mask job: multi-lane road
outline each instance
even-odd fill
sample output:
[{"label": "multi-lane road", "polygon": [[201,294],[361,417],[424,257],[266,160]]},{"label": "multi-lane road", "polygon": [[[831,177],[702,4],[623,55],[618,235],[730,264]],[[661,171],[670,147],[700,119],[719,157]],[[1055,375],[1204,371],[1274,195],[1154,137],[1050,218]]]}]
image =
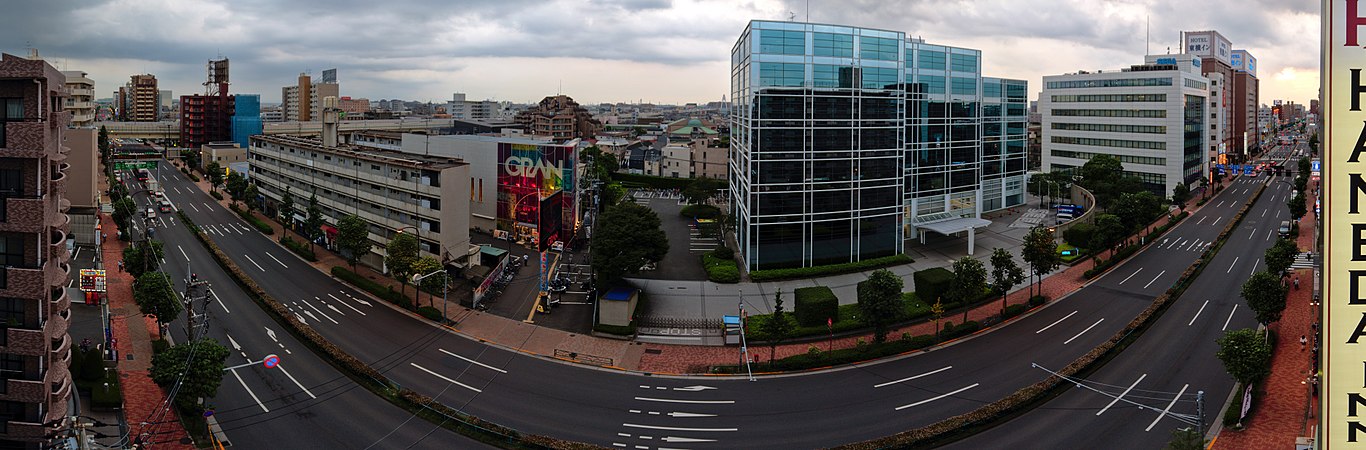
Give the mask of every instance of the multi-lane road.
[{"label": "multi-lane road", "polygon": [[[764,377],[753,383],[740,378],[650,376],[577,366],[528,355],[456,335],[377,302],[312,268],[217,204],[167,165],[162,187],[179,209],[187,213],[239,266],[322,335],[403,386],[433,397],[449,406],[525,432],[624,448],[781,448],[825,446],[883,436],[970,411],[1048,376],[1032,365],[1059,369],[1112,335],[1167,289],[1215,238],[1264,178],[1234,184],[1148,249],[1081,290],[1003,328],[936,350],[890,361],[800,376]],[[255,368],[226,377],[218,401],[219,416],[232,440],[288,438],[246,427],[266,418],[290,423],[290,433],[309,436],[324,428],[344,447],[363,447],[384,438],[382,446],[435,447],[450,438],[422,438],[433,427],[355,387],[289,337],[234,288],[188,233],[178,223],[157,232],[167,244],[166,268],[182,276],[186,264],[215,284],[210,335],[224,342],[237,342],[251,359],[274,351],[292,376]],[[1161,342],[1164,335],[1157,326],[1140,343],[1149,355],[1177,355],[1176,351],[1189,351],[1188,358],[1218,365],[1212,350],[1183,342]],[[1192,318],[1244,326],[1252,319],[1252,313],[1211,295],[1203,313],[1189,312]],[[1145,377],[1157,391],[1177,382],[1201,383],[1194,374],[1154,372]],[[1235,254],[1226,248],[1216,266],[1227,256],[1239,259],[1227,272],[1250,272],[1254,255]],[[1254,230],[1241,252],[1266,239],[1263,231]],[[1257,206],[1284,203],[1270,190]],[[1185,313],[1186,298],[1159,325]],[[323,400],[327,386],[343,394]],[[247,361],[236,350],[229,365]],[[1225,296],[1234,290],[1222,285],[1214,291]],[[1177,423],[1168,418],[1158,425],[1169,429]],[[507,328],[532,326],[507,320]],[[1187,297],[1206,294],[1193,288]],[[456,320],[469,312],[461,308]]]}]

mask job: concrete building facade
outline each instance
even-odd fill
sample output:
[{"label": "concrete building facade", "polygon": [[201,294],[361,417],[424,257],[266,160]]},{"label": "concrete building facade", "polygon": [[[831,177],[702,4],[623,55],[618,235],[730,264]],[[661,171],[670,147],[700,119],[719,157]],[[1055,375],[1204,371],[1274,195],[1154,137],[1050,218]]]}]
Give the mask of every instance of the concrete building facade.
[{"label": "concrete building facade", "polygon": [[1148,188],[1162,196],[1169,196],[1177,184],[1195,182],[1206,173],[1206,143],[1212,131],[1206,126],[1211,108],[1206,98],[1210,93],[1209,80],[1200,74],[1201,58],[1189,55],[1149,56],[1150,63],[1113,71],[1082,72],[1043,77],[1044,89],[1040,97],[1042,164],[1043,172],[1062,172],[1075,171],[1096,155],[1111,155],[1121,160],[1126,175],[1138,177]]},{"label": "concrete building facade", "polygon": [[468,120],[485,121],[502,118],[502,107],[498,102],[490,100],[476,101],[471,101],[466,99],[466,94],[462,93],[454,93],[452,101],[448,102],[446,106],[448,112],[453,119],[462,120]]},{"label": "concrete building facade", "polygon": [[77,128],[93,126],[96,108],[94,91],[95,87],[93,80],[89,79],[87,73],[82,71],[62,71],[63,75],[67,78],[67,89],[69,93],[64,109],[72,113],[72,126]]},{"label": "concrete building facade", "polygon": [[582,138],[592,138],[602,130],[602,124],[583,107],[578,104],[570,97],[563,95],[546,97],[536,105],[515,115],[515,121],[525,129],[527,133],[540,136],[547,136],[560,141]]},{"label": "concrete building facade", "polygon": [[129,82],[118,90],[119,121],[154,122],[158,120],[160,109],[160,92],[157,87],[157,80],[154,75],[148,74],[132,75]]},{"label": "concrete building facade", "polygon": [[335,69],[329,69],[326,73],[331,72],[332,77],[315,81],[306,73],[300,74],[295,85],[282,87],[281,121],[307,121],[318,120],[316,115],[322,111],[322,99],[330,96],[340,98],[339,85],[335,78]]},{"label": "concrete building facade", "polygon": [[0,447],[39,449],[67,425],[68,404],[74,388],[68,368],[71,360],[71,339],[68,333],[71,300],[65,288],[71,273],[67,243],[70,232],[69,201],[64,198],[67,189],[68,153],[65,140],[72,114],[63,110],[67,92],[65,76],[46,62],[0,54],[0,149],[6,155],[0,162],[0,226],[0,318],[9,325],[0,330]]}]

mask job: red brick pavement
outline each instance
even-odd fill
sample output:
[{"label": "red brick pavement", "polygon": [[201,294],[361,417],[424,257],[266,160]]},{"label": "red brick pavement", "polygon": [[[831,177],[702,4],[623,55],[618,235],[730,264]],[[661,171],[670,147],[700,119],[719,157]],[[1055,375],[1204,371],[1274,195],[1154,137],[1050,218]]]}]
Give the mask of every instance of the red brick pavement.
[{"label": "red brick pavement", "polygon": [[[1313,269],[1303,269],[1294,271],[1301,283],[1300,288],[1291,290],[1287,300],[1287,306],[1280,320],[1272,325],[1276,338],[1271,374],[1262,386],[1265,394],[1254,406],[1243,430],[1223,430],[1212,445],[1214,449],[1292,448],[1296,437],[1309,435],[1316,423],[1309,401],[1310,387],[1306,382],[1313,374],[1312,361],[1316,340],[1313,328],[1317,313],[1312,305]],[[1300,228],[1297,244],[1302,251],[1314,250],[1315,217],[1311,207],[1299,224]],[[1300,336],[1305,336],[1310,342],[1303,347],[1298,343]]]},{"label": "red brick pavement", "polygon": [[[147,433],[157,448],[194,449],[193,445],[180,444],[180,439],[188,436],[173,410],[163,414],[159,413],[167,393],[151,380],[149,371],[152,357],[151,341],[157,337],[156,322],[142,315],[132,296],[133,276],[119,269],[123,250],[127,245],[115,237],[103,240],[103,259],[108,275],[106,287],[112,321],[112,333],[115,340],[113,347],[117,352],[119,373],[123,397],[123,413],[131,428],[131,435],[135,437]],[[101,224],[114,224],[109,216],[101,214],[99,219]]]}]

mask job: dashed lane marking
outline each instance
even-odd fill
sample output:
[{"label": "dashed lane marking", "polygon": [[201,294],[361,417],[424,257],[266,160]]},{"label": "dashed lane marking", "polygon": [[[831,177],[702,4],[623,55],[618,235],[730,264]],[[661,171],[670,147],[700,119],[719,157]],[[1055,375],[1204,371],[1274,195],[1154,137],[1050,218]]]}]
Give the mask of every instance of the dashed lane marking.
[{"label": "dashed lane marking", "polygon": [[894,408],[898,411],[917,406],[951,396],[976,387],[981,383],[975,383],[951,392],[917,402],[901,406]]}]

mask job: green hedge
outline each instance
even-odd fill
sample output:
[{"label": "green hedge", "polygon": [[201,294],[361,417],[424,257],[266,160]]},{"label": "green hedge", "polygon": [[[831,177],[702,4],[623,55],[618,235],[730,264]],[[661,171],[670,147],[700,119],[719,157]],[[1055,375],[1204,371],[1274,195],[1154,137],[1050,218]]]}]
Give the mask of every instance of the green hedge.
[{"label": "green hedge", "polygon": [[1048,301],[1047,297],[1043,295],[1035,295],[1030,297],[1028,301],[1029,306],[1032,307],[1040,306],[1044,304]]},{"label": "green hedge", "polygon": [[442,311],[434,307],[430,306],[423,306],[418,308],[417,313],[430,320],[434,321],[441,322],[443,318],[442,315]]},{"label": "green hedge", "polygon": [[[823,319],[813,325],[805,326],[798,323],[789,338],[797,338],[817,336],[825,336],[831,333],[844,333],[869,329],[859,318],[860,312],[858,304],[838,305],[837,314],[832,327],[828,327]],[[930,306],[920,301],[914,292],[903,293],[903,320],[907,322],[930,317]],[[747,336],[751,342],[765,342],[771,340],[769,336],[762,332],[762,324],[772,316],[768,314],[749,315],[747,322]],[[795,321],[795,313],[789,310],[789,316]]]},{"label": "green hedge", "polygon": [[1003,318],[1011,318],[1019,315],[1023,313],[1028,310],[1028,306],[1023,304],[1014,304],[1006,307],[1003,312]]},{"label": "green hedge", "polygon": [[956,326],[951,322],[945,322],[943,327],[939,332],[941,340],[948,340],[971,334],[982,329],[981,324],[975,321],[968,321]]},{"label": "green hedge", "polygon": [[258,218],[248,210],[240,208],[236,205],[230,205],[230,209],[233,211],[263,234],[268,235],[273,235],[274,233],[273,227],[264,221]]},{"label": "green hedge", "polygon": [[625,184],[631,184],[658,189],[683,189],[695,180],[688,178],[674,178],[624,173],[611,173],[611,180]]},{"label": "green hedge", "polygon": [[209,194],[211,194],[209,195],[217,200],[223,200],[223,196],[219,192],[215,190],[211,190]]},{"label": "green hedge", "polygon": [[411,299],[398,291],[393,290],[391,286],[383,285],[362,276],[345,268],[338,266],[334,266],[331,270],[332,275],[350,284],[368,292],[382,299],[398,305],[406,309],[410,309],[412,305]]},{"label": "green hedge", "polygon": [[281,238],[280,243],[302,258],[310,262],[316,262],[317,260],[315,253],[310,249],[308,244],[304,242],[294,240],[290,236],[286,235]]},{"label": "green hedge", "polygon": [[752,281],[770,281],[801,278],[807,278],[856,272],[876,269],[894,265],[908,264],[914,261],[910,257],[903,254],[848,263],[812,267],[785,269],[774,269],[750,271],[750,277]]},{"label": "green hedge", "polygon": [[830,288],[823,286],[796,288],[793,293],[795,298],[793,310],[798,323],[803,326],[809,326],[826,325],[828,319],[836,321],[840,320],[838,299]]},{"label": "green hedge", "polygon": [[928,302],[932,302],[936,299],[942,298],[947,291],[954,278],[953,272],[943,267],[936,267],[928,269],[917,271],[913,273],[913,287],[918,296]]},{"label": "green hedge", "polygon": [[105,370],[103,379],[93,384],[88,388],[91,395],[92,407],[99,410],[111,410],[123,407],[123,401],[121,391],[121,384],[117,370]]},{"label": "green hedge", "polygon": [[710,281],[720,283],[737,283],[741,280],[738,265],[733,259],[720,259],[710,254],[703,254],[701,258],[703,266],[706,271]]},{"label": "green hedge", "polygon": [[713,219],[720,216],[721,212],[718,207],[710,205],[687,205],[680,210],[680,216],[699,219]]}]

